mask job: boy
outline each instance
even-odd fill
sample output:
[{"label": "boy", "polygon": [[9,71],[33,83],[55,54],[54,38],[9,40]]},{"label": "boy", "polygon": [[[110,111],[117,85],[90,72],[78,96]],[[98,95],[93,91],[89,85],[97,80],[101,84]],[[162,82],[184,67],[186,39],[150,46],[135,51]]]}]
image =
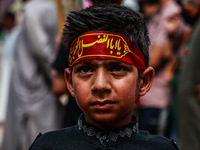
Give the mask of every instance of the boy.
[{"label": "boy", "polygon": [[154,135],[151,135],[146,132],[138,130],[138,124],[136,118],[132,116],[135,102],[150,89],[151,84],[154,74],[153,68],[148,66],[149,57],[148,53],[149,41],[147,29],[144,21],[139,15],[125,7],[114,5],[96,4],[84,10],[73,12],[68,15],[67,20],[63,34],[63,41],[69,51],[69,68],[65,69],[65,74],[68,90],[76,98],[77,102],[83,113],[80,117],[76,126],[60,130],[47,133],[37,138],[30,149],[35,150],[49,149],[60,150],[64,149],[71,150],[110,149],[129,150],[129,149],[152,150],[160,149],[167,150],[174,150],[178,148],[168,139]]}]

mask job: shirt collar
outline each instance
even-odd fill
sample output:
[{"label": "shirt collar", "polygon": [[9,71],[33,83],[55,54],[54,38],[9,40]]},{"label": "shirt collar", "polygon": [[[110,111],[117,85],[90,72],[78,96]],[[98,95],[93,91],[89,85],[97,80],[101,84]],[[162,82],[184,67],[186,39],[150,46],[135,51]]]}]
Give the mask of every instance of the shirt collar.
[{"label": "shirt collar", "polygon": [[79,119],[78,122],[78,130],[83,132],[89,137],[95,137],[99,140],[102,145],[106,142],[112,141],[115,142],[119,139],[122,138],[129,138],[133,135],[139,132],[138,126],[138,122],[135,116],[132,117],[132,122],[119,128],[111,130],[105,132],[89,123],[85,120],[84,115],[82,114]]}]

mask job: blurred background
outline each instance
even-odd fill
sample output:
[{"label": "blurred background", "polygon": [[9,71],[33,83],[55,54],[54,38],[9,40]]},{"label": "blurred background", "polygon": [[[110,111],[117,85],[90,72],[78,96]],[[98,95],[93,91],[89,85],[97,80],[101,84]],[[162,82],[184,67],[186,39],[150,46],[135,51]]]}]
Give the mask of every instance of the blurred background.
[{"label": "blurred background", "polygon": [[[64,71],[67,66],[67,55],[64,47],[61,42],[61,36],[65,18],[70,11],[86,8],[93,4],[91,0],[1,0],[0,3],[0,150],[27,150],[39,132],[45,132],[51,130],[58,129],[74,125],[82,112],[77,105],[74,98],[68,92],[65,84]],[[116,0],[113,2],[127,7],[139,13],[146,21],[149,33],[151,43],[150,50],[150,66],[154,67],[156,74],[150,91],[140,99],[140,104],[135,106],[135,114],[138,118],[140,123],[140,129],[147,130],[151,133],[164,136],[174,140],[182,150],[200,150],[200,55],[200,0]]]}]

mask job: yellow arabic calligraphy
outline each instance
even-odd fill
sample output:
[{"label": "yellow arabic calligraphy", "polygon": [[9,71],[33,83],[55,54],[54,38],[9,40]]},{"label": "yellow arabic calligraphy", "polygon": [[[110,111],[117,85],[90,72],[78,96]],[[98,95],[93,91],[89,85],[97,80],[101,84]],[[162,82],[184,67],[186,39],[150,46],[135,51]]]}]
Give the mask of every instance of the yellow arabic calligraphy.
[{"label": "yellow arabic calligraphy", "polygon": [[[70,51],[69,61],[71,65],[72,60],[74,60],[73,64],[76,60],[77,60],[83,57],[88,57],[86,56],[82,56],[83,52],[83,49],[86,47],[90,47],[96,44],[97,43],[102,43],[107,42],[107,48],[109,48],[111,50],[110,53],[112,55],[113,53],[112,49],[115,49],[119,51],[115,53],[117,54],[115,55],[121,55],[121,56],[111,56],[113,57],[122,57],[126,55],[126,54],[130,52],[130,51],[129,47],[124,39],[120,36],[119,35],[119,39],[114,42],[116,43],[113,43],[113,39],[115,38],[110,38],[109,40],[108,35],[110,34],[103,34],[102,36],[98,35],[97,35],[99,39],[91,43],[84,44],[83,41],[84,40],[80,37],[76,40],[74,44],[73,43]],[[124,43],[124,48],[123,53],[124,53],[122,56],[121,54],[121,52],[119,52],[121,49],[120,45],[121,39]],[[77,59],[76,57],[76,53],[78,57]],[[101,37],[103,38],[100,38]]]},{"label": "yellow arabic calligraphy", "polygon": [[103,43],[107,41],[108,39],[108,34],[104,34],[103,37],[103,38],[100,38],[100,36],[99,34],[98,37],[99,39],[91,43],[85,44],[84,44],[82,39],[81,41],[79,37],[77,40],[76,45],[73,45],[71,53],[72,51],[73,55],[73,57],[76,53],[76,51],[79,58],[82,56],[84,46],[85,47],[90,47],[96,44],[97,43]]},{"label": "yellow arabic calligraphy", "polygon": [[114,49],[114,48],[118,50],[122,50],[121,49],[120,45],[119,47],[120,43],[121,40],[120,39],[115,41],[115,44],[113,44],[113,38],[109,39],[108,38],[108,34],[104,34],[103,37],[103,38],[100,38],[100,36],[99,34],[98,37],[99,39],[91,43],[85,44],[82,43],[82,48],[80,47],[82,49],[84,47],[90,47],[96,44],[97,43],[102,43],[107,42],[107,48],[111,47],[110,48],[110,49]]},{"label": "yellow arabic calligraphy", "polygon": [[108,33],[107,35],[105,34],[104,33],[103,38],[100,38],[100,35],[98,35],[98,39],[99,38],[101,39],[97,40],[94,42],[87,44],[82,44],[82,47],[89,47],[95,45],[97,43],[103,43],[107,41],[108,39]]}]

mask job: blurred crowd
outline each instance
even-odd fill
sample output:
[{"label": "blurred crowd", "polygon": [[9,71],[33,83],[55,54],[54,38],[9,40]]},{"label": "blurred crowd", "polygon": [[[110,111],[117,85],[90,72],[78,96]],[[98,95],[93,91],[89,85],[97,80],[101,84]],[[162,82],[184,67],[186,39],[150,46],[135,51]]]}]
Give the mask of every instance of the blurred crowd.
[{"label": "blurred crowd", "polygon": [[[44,132],[74,125],[82,112],[77,105],[74,98],[68,93],[65,82],[64,71],[68,64],[66,51],[61,41],[62,29],[65,22],[66,15],[71,11],[88,7],[96,0],[6,0],[0,1],[0,128],[4,130],[0,140],[0,150],[27,150],[39,132]],[[151,90],[144,96],[140,100],[140,104],[136,106],[136,115],[139,120],[141,129],[148,130],[150,133],[165,136],[176,141],[181,150],[200,150],[200,144],[200,48],[200,0],[115,0],[115,3],[128,7],[139,13],[146,21],[149,33],[151,43],[150,50],[150,66],[154,67],[156,72]]]}]

